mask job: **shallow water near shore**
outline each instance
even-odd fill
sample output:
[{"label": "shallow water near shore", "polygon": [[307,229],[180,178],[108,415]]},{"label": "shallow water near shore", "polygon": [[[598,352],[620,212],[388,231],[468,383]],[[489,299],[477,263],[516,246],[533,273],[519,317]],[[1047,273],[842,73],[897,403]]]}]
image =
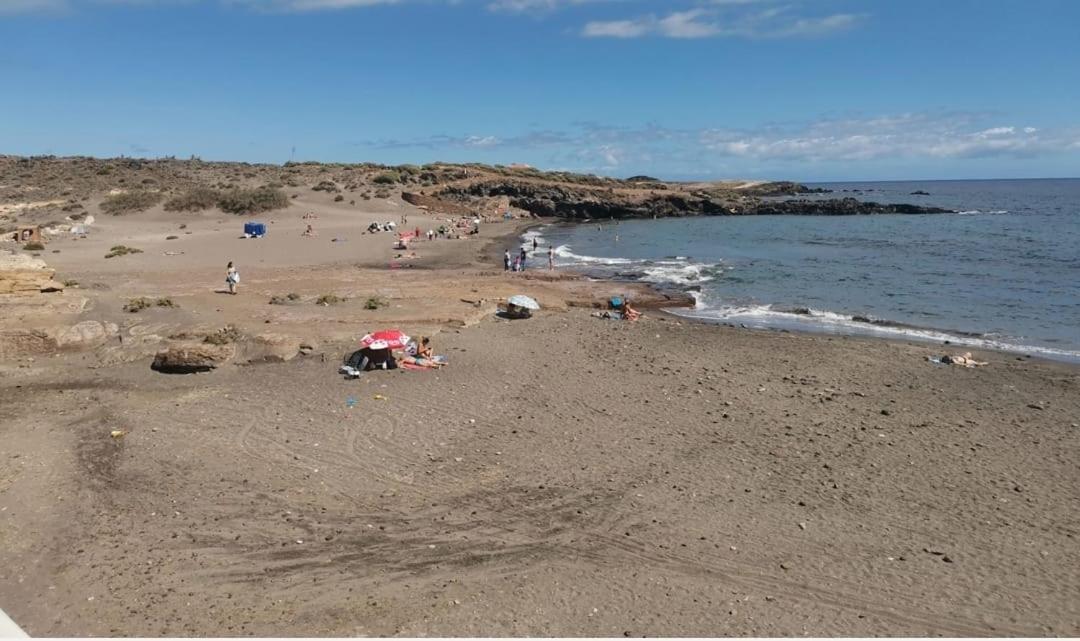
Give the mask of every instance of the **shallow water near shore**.
[{"label": "shallow water near shore", "polygon": [[[950,342],[974,347],[1022,352],[1067,361],[1080,361],[1080,179],[837,183],[814,185],[834,190],[814,198],[852,197],[880,202],[902,202],[949,207],[961,213],[932,215],[709,217],[554,225],[527,233],[526,239],[554,246],[557,266],[576,268],[598,277],[644,281],[693,292],[699,301],[696,309],[675,312],[702,320],[774,328]],[[532,264],[546,263],[543,247]]]}]

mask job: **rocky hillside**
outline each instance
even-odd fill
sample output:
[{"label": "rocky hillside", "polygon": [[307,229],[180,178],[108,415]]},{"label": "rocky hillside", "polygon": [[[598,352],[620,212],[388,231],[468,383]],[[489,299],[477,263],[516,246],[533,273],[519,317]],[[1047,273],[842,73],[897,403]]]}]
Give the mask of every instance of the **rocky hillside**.
[{"label": "rocky hillside", "polygon": [[0,232],[19,222],[43,223],[98,214],[129,215],[159,206],[180,211],[212,209],[242,214],[284,207],[300,192],[325,192],[328,199],[361,208],[364,200],[398,198],[446,215],[487,214],[504,211],[507,205],[521,212],[572,219],[654,217],[701,215],[758,215],[771,214],[846,215],[889,213],[941,213],[949,210],[934,207],[869,203],[851,198],[833,199],[816,195],[827,190],[809,188],[798,183],[738,181],[703,183],[664,182],[648,176],[619,179],[565,172],[545,172],[533,168],[441,163],[392,166],[373,164],[288,163],[279,165],[168,159],[24,157],[0,156]]}]

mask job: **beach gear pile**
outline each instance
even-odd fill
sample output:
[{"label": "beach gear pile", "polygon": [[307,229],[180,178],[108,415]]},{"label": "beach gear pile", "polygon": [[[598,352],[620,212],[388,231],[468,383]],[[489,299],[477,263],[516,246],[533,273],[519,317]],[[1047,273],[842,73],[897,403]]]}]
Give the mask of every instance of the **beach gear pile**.
[{"label": "beach gear pile", "polygon": [[391,221],[387,221],[382,223],[376,222],[371,222],[367,228],[367,233],[388,232],[396,231],[397,223]]},{"label": "beach gear pile", "polygon": [[640,313],[629,305],[628,299],[622,296],[615,296],[608,300],[608,309],[600,312],[593,312],[593,317],[611,320],[624,320],[635,321],[640,317]]},{"label": "beach gear pile", "polygon": [[436,369],[448,363],[446,356],[419,357],[413,354],[395,355],[395,351],[406,350],[416,345],[411,338],[400,330],[390,329],[369,333],[360,339],[360,348],[347,356],[339,371],[347,378],[357,379],[364,371],[379,370],[395,370],[400,366],[404,369]]}]

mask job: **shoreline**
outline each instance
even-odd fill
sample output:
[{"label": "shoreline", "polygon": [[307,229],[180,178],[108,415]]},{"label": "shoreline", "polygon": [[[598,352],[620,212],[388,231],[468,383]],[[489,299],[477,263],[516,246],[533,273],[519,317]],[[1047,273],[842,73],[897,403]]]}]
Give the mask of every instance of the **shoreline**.
[{"label": "shoreline", "polygon": [[[741,321],[704,317],[678,311],[686,308],[674,307],[664,312],[684,321],[742,329],[751,329],[821,336],[839,336],[898,342],[921,346],[936,345],[944,352],[961,352],[966,350],[976,353],[997,354],[1064,364],[1080,368],[1080,352],[1048,346],[1000,343],[996,347],[982,344],[989,340],[984,333],[919,326],[883,319],[860,320],[858,316],[848,316],[845,322],[857,323],[832,332],[825,324],[817,328],[810,319],[820,317],[813,314],[840,314],[836,312],[805,309],[805,313],[798,311],[773,310],[792,317],[773,323],[764,322],[756,327]],[[629,283],[645,287],[660,295],[688,295],[696,299],[698,288],[691,286],[667,285],[628,278],[621,278],[589,271],[587,267],[568,265],[557,268],[586,278],[614,283]],[[530,231],[549,226],[573,227],[592,223],[555,219],[548,219],[522,229],[518,241],[521,246],[520,237]],[[924,337],[906,332],[937,334],[933,337]],[[902,335],[893,336],[881,335],[890,330]],[[807,325],[803,327],[792,327],[800,324]],[[762,308],[772,308],[764,303]]]}]

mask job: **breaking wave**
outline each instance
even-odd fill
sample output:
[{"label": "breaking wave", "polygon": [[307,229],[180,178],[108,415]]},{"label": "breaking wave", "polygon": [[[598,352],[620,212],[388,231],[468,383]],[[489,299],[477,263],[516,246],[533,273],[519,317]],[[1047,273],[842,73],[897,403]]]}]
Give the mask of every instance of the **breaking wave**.
[{"label": "breaking wave", "polygon": [[714,280],[724,270],[719,263],[697,263],[685,257],[676,257],[660,260],[603,257],[575,254],[569,245],[561,245],[554,249],[557,265],[580,267],[594,275],[631,280],[636,280],[661,285],[685,287],[699,284]]},{"label": "breaking wave", "polygon": [[996,334],[977,334],[920,327],[864,316],[855,316],[808,308],[785,309],[763,304],[705,304],[704,297],[696,296],[697,305],[692,309],[673,308],[666,311],[679,316],[710,322],[730,324],[763,329],[783,329],[821,333],[871,336],[924,342],[945,343],[973,348],[1035,355],[1043,357],[1076,362],[1080,361],[1080,351],[1032,345],[1015,342]]}]

